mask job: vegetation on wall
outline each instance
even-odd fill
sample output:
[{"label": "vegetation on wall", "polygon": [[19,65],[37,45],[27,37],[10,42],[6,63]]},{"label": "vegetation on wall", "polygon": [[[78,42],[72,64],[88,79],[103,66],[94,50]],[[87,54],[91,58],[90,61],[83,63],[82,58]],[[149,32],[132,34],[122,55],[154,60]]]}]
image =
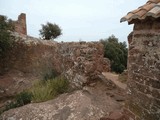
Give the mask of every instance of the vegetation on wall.
[{"label": "vegetation on wall", "polygon": [[126,42],[119,42],[118,39],[119,38],[117,38],[113,35],[111,36],[110,36],[106,39],[101,39],[100,41],[104,46],[105,51],[104,55],[105,57],[110,59],[111,63],[111,70],[114,72],[118,73],[122,73],[127,67],[127,59],[128,51]]},{"label": "vegetation on wall", "polygon": [[14,28],[12,24],[12,20],[7,19],[7,17],[2,15],[0,15],[0,57],[4,57],[5,55],[5,54],[11,46],[12,44],[12,37],[10,31],[14,30]]},{"label": "vegetation on wall", "polygon": [[49,22],[48,21],[46,25],[42,24],[42,29],[39,30],[40,34],[42,38],[42,39],[49,40],[54,39],[61,35],[62,34],[61,30],[62,31],[60,27],[56,24],[53,24]]}]

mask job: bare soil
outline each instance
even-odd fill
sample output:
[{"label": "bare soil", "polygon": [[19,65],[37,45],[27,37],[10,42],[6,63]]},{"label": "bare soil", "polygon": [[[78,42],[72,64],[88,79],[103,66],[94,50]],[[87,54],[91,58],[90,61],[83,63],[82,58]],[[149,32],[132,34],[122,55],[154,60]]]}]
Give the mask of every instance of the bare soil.
[{"label": "bare soil", "polygon": [[121,82],[118,80],[119,76],[119,75],[114,73],[108,72],[104,72],[103,75],[108,79],[112,81],[119,87],[120,87],[120,88],[125,90],[127,86],[126,84]]}]

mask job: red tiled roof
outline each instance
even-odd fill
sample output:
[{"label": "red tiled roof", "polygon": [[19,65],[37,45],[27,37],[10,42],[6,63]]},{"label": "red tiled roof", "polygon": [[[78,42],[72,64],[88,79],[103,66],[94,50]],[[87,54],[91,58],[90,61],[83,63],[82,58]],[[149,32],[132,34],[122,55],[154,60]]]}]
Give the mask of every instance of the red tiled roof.
[{"label": "red tiled roof", "polygon": [[128,21],[130,23],[132,20],[137,19],[141,20],[145,19],[145,18],[150,16],[151,17],[156,18],[160,17],[160,0],[149,0],[147,3],[137,9],[130,12],[125,16],[121,18],[120,22]]}]

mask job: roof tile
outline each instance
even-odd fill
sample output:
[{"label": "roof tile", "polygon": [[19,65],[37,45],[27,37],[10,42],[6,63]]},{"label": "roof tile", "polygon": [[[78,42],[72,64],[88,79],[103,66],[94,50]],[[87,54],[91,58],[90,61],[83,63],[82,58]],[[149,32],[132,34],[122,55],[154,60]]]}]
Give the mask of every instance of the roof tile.
[{"label": "roof tile", "polygon": [[160,2],[160,0],[150,0],[147,2],[151,2],[156,3]]},{"label": "roof tile", "polygon": [[160,12],[160,7],[157,6],[155,7],[148,12],[147,14],[152,13],[156,15]]},{"label": "roof tile", "polygon": [[156,4],[154,3],[149,3],[151,4],[148,3],[144,5],[140,8],[143,9],[145,9],[147,11],[151,10]]},{"label": "roof tile", "polygon": [[132,20],[137,19],[141,20],[146,18],[146,17],[150,16],[154,18],[156,18],[160,17],[160,0],[149,0],[147,3],[137,9],[130,12],[125,16],[121,18],[120,22],[128,21],[130,23]]},{"label": "roof tile", "polygon": [[143,9],[142,9],[137,13],[135,14],[139,17],[137,18],[140,18],[145,15],[147,11]]},{"label": "roof tile", "polygon": [[141,8],[139,8],[130,12],[128,13],[133,13],[134,14],[141,10]]}]

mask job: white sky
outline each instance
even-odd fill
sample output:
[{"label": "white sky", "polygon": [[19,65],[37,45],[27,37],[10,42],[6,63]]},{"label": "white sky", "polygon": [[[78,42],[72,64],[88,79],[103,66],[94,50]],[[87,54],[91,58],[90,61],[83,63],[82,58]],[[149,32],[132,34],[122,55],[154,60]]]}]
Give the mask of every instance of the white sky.
[{"label": "white sky", "polygon": [[127,22],[123,23],[120,23],[120,19],[130,11],[135,9],[147,2],[147,0],[92,0],[0,0],[0,14],[5,15],[9,18],[16,20],[20,13],[26,13],[27,19],[27,30],[28,34],[35,37],[39,37],[39,29],[41,29],[41,24],[45,24],[47,21],[58,24],[61,27],[63,35],[56,40],[59,41],[80,41],[78,40],[87,41],[97,41],[102,38],[106,38],[113,34],[121,41],[127,41],[128,34],[132,31],[133,27],[132,25],[128,25]]}]

